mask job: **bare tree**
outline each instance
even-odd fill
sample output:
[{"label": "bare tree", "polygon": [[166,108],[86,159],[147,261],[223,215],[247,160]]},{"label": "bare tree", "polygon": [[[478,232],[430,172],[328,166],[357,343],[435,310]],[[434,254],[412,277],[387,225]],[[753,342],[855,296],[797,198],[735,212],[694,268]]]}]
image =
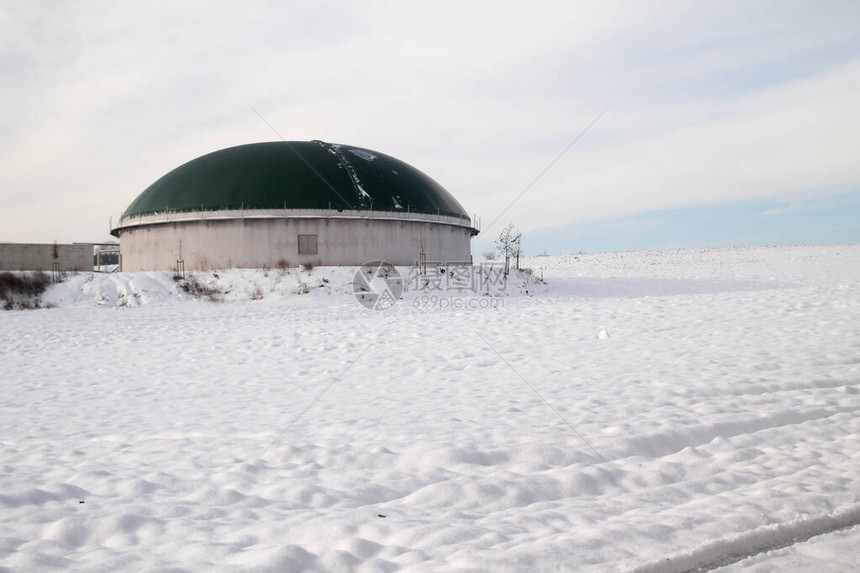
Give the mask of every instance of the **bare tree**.
[{"label": "bare tree", "polygon": [[510,261],[513,256],[516,260],[516,267],[519,271],[519,259],[521,252],[521,233],[517,230],[512,221],[501,231],[494,244],[495,252],[500,256],[504,256],[505,262],[505,276],[508,275],[510,268]]}]

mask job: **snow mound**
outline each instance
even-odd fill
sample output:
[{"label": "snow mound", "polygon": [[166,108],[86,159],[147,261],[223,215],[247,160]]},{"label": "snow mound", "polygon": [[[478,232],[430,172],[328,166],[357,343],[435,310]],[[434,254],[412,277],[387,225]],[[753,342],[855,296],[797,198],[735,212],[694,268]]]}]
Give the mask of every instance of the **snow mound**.
[{"label": "snow mound", "polygon": [[[107,308],[131,308],[140,306],[190,301],[224,302],[233,303],[252,301],[262,304],[307,304],[307,298],[297,295],[310,295],[317,303],[321,299],[347,304],[353,302],[354,280],[359,267],[306,267],[308,268],[238,269],[187,272],[182,278],[169,272],[109,273],[81,273],[70,275],[63,282],[49,285],[40,299],[40,306],[61,307],[97,306]],[[404,289],[402,299],[411,304],[419,296],[482,298],[489,297],[533,296],[546,291],[546,284],[527,273],[515,270],[505,279],[500,276],[501,268],[488,266],[467,267],[469,275],[464,282],[453,278],[452,265],[442,265],[437,267],[431,266],[421,272],[415,268],[401,267],[397,269],[403,279]],[[492,277],[481,284],[481,273]]]}]

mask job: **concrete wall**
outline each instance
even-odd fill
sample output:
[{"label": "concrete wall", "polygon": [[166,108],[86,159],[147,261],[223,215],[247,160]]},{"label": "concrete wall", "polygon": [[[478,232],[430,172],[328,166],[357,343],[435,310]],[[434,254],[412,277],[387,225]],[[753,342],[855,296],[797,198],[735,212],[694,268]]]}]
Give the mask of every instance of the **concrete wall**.
[{"label": "concrete wall", "polygon": [[[54,261],[59,262],[59,271],[93,271],[93,244],[34,244],[0,243],[0,270],[15,270],[52,271]],[[57,258],[54,257],[56,247]]]},{"label": "concrete wall", "polygon": [[[471,228],[463,225],[427,221],[344,218],[242,218],[189,220],[129,226],[118,229],[123,271],[173,270],[179,258],[185,260],[185,270],[203,270],[223,268],[261,268],[278,266],[284,260],[290,267],[308,262],[317,265],[357,265],[374,260],[384,260],[396,265],[411,265],[417,261],[423,243],[428,262],[471,262]],[[319,243],[317,255],[298,255],[298,234],[317,234]]]}]

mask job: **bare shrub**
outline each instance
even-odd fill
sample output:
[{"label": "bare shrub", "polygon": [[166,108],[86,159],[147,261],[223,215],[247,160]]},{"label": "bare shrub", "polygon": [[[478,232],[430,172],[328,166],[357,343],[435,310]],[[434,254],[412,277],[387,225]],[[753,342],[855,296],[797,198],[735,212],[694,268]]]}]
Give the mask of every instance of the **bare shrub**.
[{"label": "bare shrub", "polygon": [[51,277],[44,272],[39,271],[30,273],[17,273],[16,272],[0,272],[0,296],[4,296],[8,293],[13,293],[32,296],[40,296],[51,282]]},{"label": "bare shrub", "polygon": [[207,300],[211,302],[216,302],[222,300],[223,292],[216,287],[211,287],[203,284],[196,276],[191,275],[177,280],[179,287],[186,293],[195,298]]},{"label": "bare shrub", "polygon": [[50,275],[40,271],[28,273],[24,272],[18,273],[17,272],[0,272],[0,301],[3,301],[3,309],[10,310],[16,308],[25,309],[40,308],[40,298],[52,281]]}]

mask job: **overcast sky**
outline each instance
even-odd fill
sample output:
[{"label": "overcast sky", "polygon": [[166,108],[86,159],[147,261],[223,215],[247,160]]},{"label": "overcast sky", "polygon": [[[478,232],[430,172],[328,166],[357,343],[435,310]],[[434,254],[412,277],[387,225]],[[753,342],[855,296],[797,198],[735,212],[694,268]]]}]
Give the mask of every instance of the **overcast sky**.
[{"label": "overcast sky", "polygon": [[[398,157],[431,175],[481,218],[487,237],[511,220],[532,240],[532,254],[588,249],[860,241],[860,1],[838,1],[462,3],[348,2],[24,2],[0,1],[0,242],[105,241],[110,223],[144,189],[168,171],[204,153],[239,144],[278,139],[255,110],[289,140],[317,139],[366,147]],[[605,109],[605,114],[489,229],[488,225]],[[695,220],[708,215],[714,229],[697,234]]]}]

